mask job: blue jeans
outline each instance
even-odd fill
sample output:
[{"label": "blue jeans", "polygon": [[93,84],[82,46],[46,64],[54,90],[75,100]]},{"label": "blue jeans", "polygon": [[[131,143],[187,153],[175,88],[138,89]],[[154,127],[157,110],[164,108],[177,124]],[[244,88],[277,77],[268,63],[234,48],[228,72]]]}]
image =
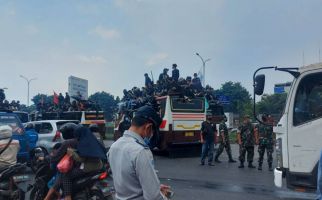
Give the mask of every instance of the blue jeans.
[{"label": "blue jeans", "polygon": [[322,200],[322,151],[321,151],[319,163],[318,168],[317,186],[317,192],[318,198],[316,199],[321,200]]},{"label": "blue jeans", "polygon": [[202,146],[201,163],[205,163],[205,159],[208,154],[208,163],[212,163],[213,159],[214,149],[214,140],[205,140],[205,141],[202,145]]}]

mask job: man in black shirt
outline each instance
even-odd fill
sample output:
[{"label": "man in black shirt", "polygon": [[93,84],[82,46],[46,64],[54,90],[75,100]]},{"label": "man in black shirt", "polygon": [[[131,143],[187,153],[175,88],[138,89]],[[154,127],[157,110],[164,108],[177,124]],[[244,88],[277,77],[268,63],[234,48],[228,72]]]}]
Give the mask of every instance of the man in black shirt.
[{"label": "man in black shirt", "polygon": [[172,69],[172,78],[175,82],[179,82],[178,81],[180,74],[179,70],[177,68],[177,64],[173,64],[172,67],[173,71]]},{"label": "man in black shirt", "polygon": [[208,155],[208,164],[209,166],[213,166],[213,162],[212,164],[213,158],[214,147],[215,135],[216,131],[217,133],[216,126],[216,125],[211,122],[211,116],[209,115],[207,115],[207,120],[202,123],[201,128],[201,136],[202,150],[201,161],[201,165],[204,165],[206,156]]}]

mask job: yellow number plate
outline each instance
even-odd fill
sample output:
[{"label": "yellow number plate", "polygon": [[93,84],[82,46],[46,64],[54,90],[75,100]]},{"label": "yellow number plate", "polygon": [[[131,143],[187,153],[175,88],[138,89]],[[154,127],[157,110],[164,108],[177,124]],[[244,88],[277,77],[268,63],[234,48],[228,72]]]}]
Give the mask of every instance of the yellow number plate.
[{"label": "yellow number plate", "polygon": [[185,132],[185,136],[188,137],[193,137],[194,136],[194,132]]}]

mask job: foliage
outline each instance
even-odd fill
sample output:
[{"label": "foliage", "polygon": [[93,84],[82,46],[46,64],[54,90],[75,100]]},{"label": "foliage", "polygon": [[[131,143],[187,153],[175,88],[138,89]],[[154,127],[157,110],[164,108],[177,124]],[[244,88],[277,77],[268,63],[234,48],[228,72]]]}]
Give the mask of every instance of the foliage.
[{"label": "foliage", "polygon": [[36,105],[40,103],[41,103],[42,99],[44,102],[42,103],[47,104],[52,104],[53,102],[53,95],[47,96],[49,95],[44,94],[40,94],[40,93],[36,95],[32,98],[32,100],[35,106]]},{"label": "foliage", "polygon": [[105,117],[107,121],[111,121],[113,118],[113,114],[114,110],[116,107],[118,102],[114,99],[114,96],[110,94],[103,91],[101,92],[97,92],[93,94],[89,97],[89,100],[94,102],[98,104],[105,113]]},{"label": "foliage", "polygon": [[261,114],[265,113],[270,114],[281,114],[284,108],[287,96],[287,93],[283,93],[281,94],[263,95],[261,101],[259,102],[257,102],[257,112]]},{"label": "foliage", "polygon": [[247,114],[251,114],[252,110],[251,96],[250,94],[245,87],[242,86],[240,82],[232,82],[230,81],[223,84],[222,84],[221,88],[215,91],[215,94],[218,96],[223,95],[227,97],[230,101],[230,103],[226,105],[224,105],[224,111],[227,112],[231,112],[243,115]]}]

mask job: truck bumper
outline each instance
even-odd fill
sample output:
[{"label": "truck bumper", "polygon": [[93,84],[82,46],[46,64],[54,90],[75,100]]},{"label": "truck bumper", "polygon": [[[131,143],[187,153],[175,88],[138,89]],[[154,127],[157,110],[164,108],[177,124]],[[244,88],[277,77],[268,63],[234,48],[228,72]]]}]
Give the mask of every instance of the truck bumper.
[{"label": "truck bumper", "polygon": [[275,186],[281,188],[282,186],[282,178],[283,174],[282,170],[281,170],[277,168],[275,168],[274,173],[274,182]]}]

